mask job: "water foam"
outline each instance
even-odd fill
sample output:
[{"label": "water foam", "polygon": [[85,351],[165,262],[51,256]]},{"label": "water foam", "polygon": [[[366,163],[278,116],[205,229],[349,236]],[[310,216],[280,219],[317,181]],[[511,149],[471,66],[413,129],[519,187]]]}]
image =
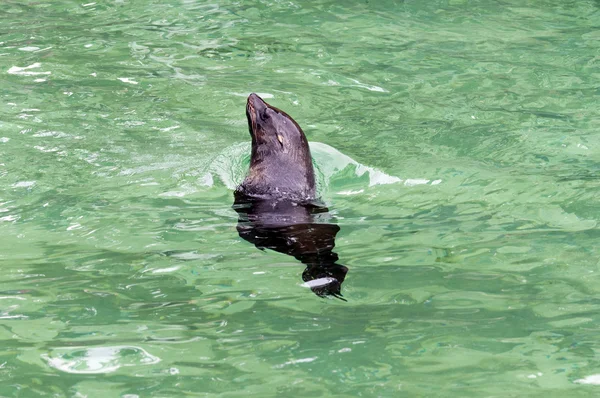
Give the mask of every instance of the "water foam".
[{"label": "water foam", "polygon": [[[433,180],[421,178],[409,178],[405,179],[387,174],[380,170],[360,163],[331,146],[320,142],[309,143],[316,170],[319,187],[329,186],[331,180],[347,169],[353,169],[352,173],[356,179],[368,178],[368,183],[366,187],[357,187],[353,184],[352,188],[339,188],[336,193],[343,195],[353,195],[363,193],[366,188],[378,185],[396,184],[401,183],[408,187],[425,184],[434,185],[440,184],[442,180]],[[228,147],[216,156],[209,169],[210,174],[215,176],[232,191],[244,179],[250,159],[250,143],[239,143]]]}]

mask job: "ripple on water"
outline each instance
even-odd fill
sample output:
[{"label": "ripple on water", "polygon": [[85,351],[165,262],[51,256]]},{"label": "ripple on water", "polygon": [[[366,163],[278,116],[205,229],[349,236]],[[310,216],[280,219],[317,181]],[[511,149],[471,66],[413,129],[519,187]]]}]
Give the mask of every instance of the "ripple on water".
[{"label": "ripple on water", "polygon": [[[335,193],[343,195],[352,195],[362,193],[366,188],[379,185],[402,183],[406,186],[411,186],[428,184],[433,185],[441,184],[442,180],[421,178],[408,178],[404,179],[396,176],[389,175],[382,171],[362,164],[329,145],[318,142],[310,142],[310,148],[314,163],[318,187],[321,195],[325,189],[335,190]],[[210,167],[210,172],[214,174],[230,189],[234,189],[245,177],[250,158],[250,143],[240,143],[228,147],[217,156]]]},{"label": "ripple on water", "polygon": [[52,73],[49,71],[32,71],[32,69],[36,69],[41,67],[41,63],[35,63],[33,64],[28,66],[22,67],[13,66],[7,71],[8,73],[9,74],[25,76],[45,75],[49,75]]},{"label": "ripple on water", "polygon": [[114,346],[112,347],[99,347],[87,348],[83,347],[65,348],[59,348],[54,350],[49,354],[43,354],[42,358],[46,361],[49,366],[64,372],[74,374],[96,374],[111,373],[123,367],[150,365],[160,362],[160,358],[152,355],[142,348],[134,346]]}]

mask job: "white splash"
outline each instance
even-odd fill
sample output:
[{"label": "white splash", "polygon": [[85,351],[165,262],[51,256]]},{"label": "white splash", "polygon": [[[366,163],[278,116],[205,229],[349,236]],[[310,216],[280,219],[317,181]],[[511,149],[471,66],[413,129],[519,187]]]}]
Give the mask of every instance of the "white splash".
[{"label": "white splash", "polygon": [[180,128],[180,126],[178,125],[174,125],[174,126],[162,128],[155,127],[151,127],[155,130],[157,130],[163,132],[168,132],[172,130]]},{"label": "white splash", "polygon": [[76,230],[76,229],[80,229],[82,228],[81,224],[77,223],[71,225],[65,230],[69,231]]},{"label": "white splash", "polygon": [[21,181],[12,185],[13,188],[27,188],[32,186],[35,185],[35,181]]},{"label": "white splash", "polygon": [[428,183],[430,181],[426,179],[406,179],[404,183],[405,186],[410,186],[423,185]]},{"label": "white splash", "polygon": [[377,169],[363,165],[334,148],[326,144],[318,142],[310,142],[309,145],[313,156],[319,165],[319,169],[325,176],[328,180],[333,175],[351,165],[355,167],[355,173],[358,178],[367,173],[369,176],[369,186],[384,184],[391,184],[403,181],[399,177],[391,176]]},{"label": "white splash", "polygon": [[207,172],[202,177],[198,179],[198,184],[202,185],[203,186],[209,187],[213,186],[214,182],[212,174]]},{"label": "white splash", "polygon": [[341,195],[345,195],[347,196],[359,194],[364,192],[364,189],[359,189],[361,190],[357,190],[339,191],[338,194]]},{"label": "white splash", "polygon": [[593,375],[587,376],[582,379],[575,380],[574,383],[580,384],[595,385],[600,385],[600,374],[595,374]]},{"label": "white splash", "polygon": [[349,79],[356,84],[352,85],[349,86],[355,86],[360,88],[364,88],[370,91],[381,92],[388,92],[388,90],[386,90],[378,86],[365,84],[360,82],[360,81],[353,79]]},{"label": "white splash", "polygon": [[[318,142],[310,142],[309,146],[316,165],[316,172],[322,175],[323,182],[326,187],[331,178],[348,167],[353,167],[355,176],[360,177],[366,174],[368,178],[368,186],[402,183],[408,187],[427,184],[437,185],[443,181],[439,179],[433,181],[421,178],[410,178],[405,180],[397,176],[389,175],[378,169],[364,165],[358,162],[334,148],[326,144]],[[234,189],[242,181],[247,170],[246,166],[242,165],[244,158],[250,155],[250,143],[241,143],[229,147],[216,157],[210,167],[210,173],[215,175],[230,189]],[[340,190],[337,194],[344,195],[355,195],[363,193],[366,189],[356,188]]]},{"label": "white splash", "polygon": [[309,357],[307,358],[303,358],[295,360],[291,360],[284,363],[280,365],[274,366],[277,368],[281,368],[287,365],[302,363],[308,363],[312,362],[318,358],[319,357]]},{"label": "white splash", "polygon": [[118,78],[118,80],[122,81],[122,82],[136,85],[139,83],[131,79],[127,78]]},{"label": "white splash", "polygon": [[[269,93],[255,93],[258,95],[262,98],[265,99],[270,99],[274,98],[274,95]],[[227,93],[229,94],[240,97],[247,97],[251,94],[250,92],[246,93],[232,92]]]},{"label": "white splash", "polygon": [[20,314],[18,315],[6,315],[0,316],[0,319],[28,319],[28,316]]},{"label": "white splash", "polygon": [[180,266],[171,266],[173,267],[162,268],[152,269],[151,272],[153,274],[158,274],[175,272],[181,268]]},{"label": "white splash", "polygon": [[7,215],[9,216],[0,217],[0,222],[11,222],[16,221],[19,217],[15,215]]},{"label": "white splash", "polygon": [[41,63],[34,63],[34,64],[24,67],[19,67],[15,66],[11,67],[8,71],[9,74],[26,76],[43,75],[50,75],[51,73],[50,71],[40,72],[35,71],[31,71],[31,69],[36,69],[41,67]]}]

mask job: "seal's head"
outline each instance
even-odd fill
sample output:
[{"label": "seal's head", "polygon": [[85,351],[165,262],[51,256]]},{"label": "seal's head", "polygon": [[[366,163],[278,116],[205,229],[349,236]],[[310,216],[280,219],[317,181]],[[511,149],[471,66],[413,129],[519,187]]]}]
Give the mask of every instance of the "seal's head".
[{"label": "seal's head", "polygon": [[249,173],[241,187],[246,194],[269,195],[278,194],[282,196],[313,198],[315,193],[315,184],[312,160],[307,140],[300,126],[286,113],[268,104],[256,94],[252,93],[247,100],[246,112],[250,134],[252,138],[252,148],[250,169]]}]

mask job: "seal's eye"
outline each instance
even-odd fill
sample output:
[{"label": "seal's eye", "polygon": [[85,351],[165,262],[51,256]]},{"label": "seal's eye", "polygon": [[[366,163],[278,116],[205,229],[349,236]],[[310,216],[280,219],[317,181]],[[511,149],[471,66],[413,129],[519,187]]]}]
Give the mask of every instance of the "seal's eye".
[{"label": "seal's eye", "polygon": [[266,121],[266,120],[270,119],[269,108],[266,108],[261,114],[260,116],[262,121]]}]

